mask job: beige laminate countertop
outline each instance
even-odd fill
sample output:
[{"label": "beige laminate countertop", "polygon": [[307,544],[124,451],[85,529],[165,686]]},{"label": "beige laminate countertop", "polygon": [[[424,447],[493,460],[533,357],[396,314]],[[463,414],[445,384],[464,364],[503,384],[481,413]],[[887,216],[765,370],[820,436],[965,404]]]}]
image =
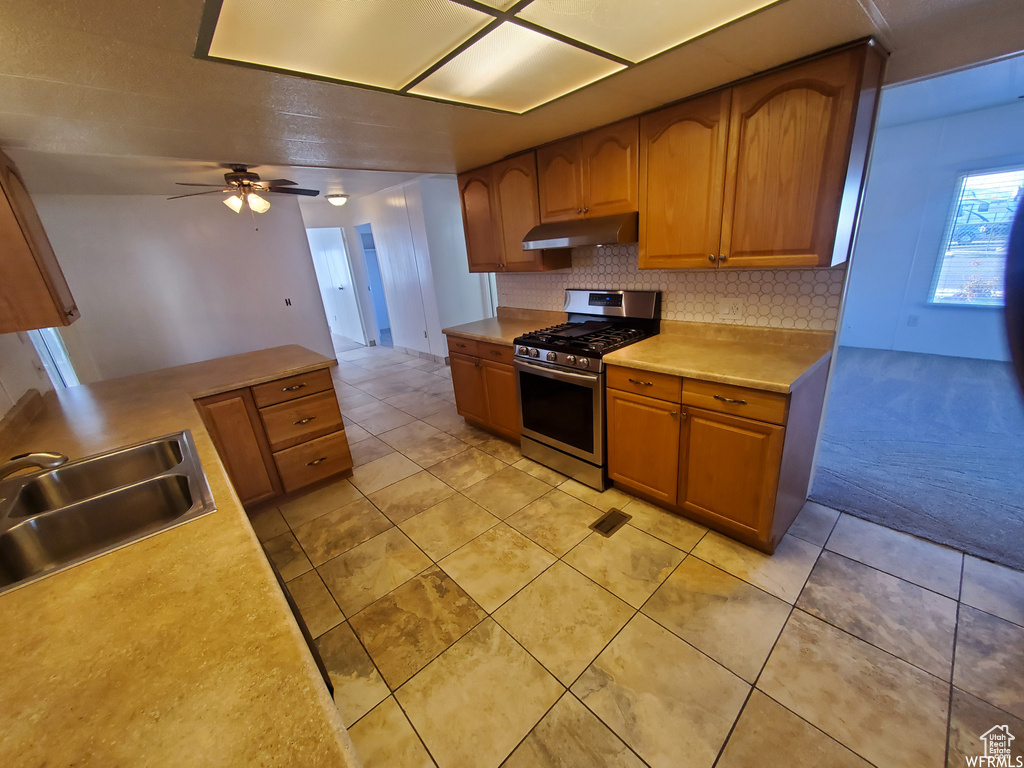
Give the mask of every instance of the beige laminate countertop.
[{"label": "beige laminate countertop", "polygon": [[787,394],[804,377],[830,356],[833,338],[832,332],[795,331],[728,325],[662,321],[660,334],[604,355],[605,364],[645,370]]},{"label": "beige laminate countertop", "polygon": [[0,456],[31,450],[57,450],[76,458],[185,429],[191,430],[217,509],[210,514],[0,596],[0,707],[5,721],[0,741],[0,766],[359,766],[348,736],[195,407],[192,398],[331,366],[335,361],[297,346],[286,346],[45,394],[42,410],[21,430],[0,432]]},{"label": "beige laminate countertop", "polygon": [[480,341],[501,344],[511,345],[516,337],[528,332],[560,323],[565,322],[566,313],[541,310],[533,310],[499,307],[496,317],[445,328],[442,332],[447,335],[455,335]]}]

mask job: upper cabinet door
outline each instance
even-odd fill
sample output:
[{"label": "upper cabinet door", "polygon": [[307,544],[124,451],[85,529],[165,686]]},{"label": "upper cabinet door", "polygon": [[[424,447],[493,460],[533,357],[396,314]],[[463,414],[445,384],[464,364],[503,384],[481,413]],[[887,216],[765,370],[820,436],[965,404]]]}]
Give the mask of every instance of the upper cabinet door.
[{"label": "upper cabinet door", "polygon": [[640,123],[640,189],[639,268],[715,267],[719,252],[731,90],[726,90],[701,97],[643,116]]},{"label": "upper cabinet door", "polygon": [[583,160],[581,154],[581,142],[579,136],[540,148],[536,152],[539,178],[539,196],[541,221],[545,222],[575,219],[583,216]]},{"label": "upper cabinet door", "polygon": [[491,166],[460,174],[458,180],[463,216],[470,272],[493,272],[499,269],[501,262],[501,247],[498,237],[499,223],[495,214],[495,197],[493,192]]},{"label": "upper cabinet door", "polygon": [[12,162],[0,151],[0,333],[68,325],[79,317],[78,310],[34,206],[22,180]]},{"label": "upper cabinet door", "polygon": [[498,200],[497,210],[500,221],[500,232],[504,269],[512,271],[522,271],[536,268],[542,257],[541,251],[524,251],[522,247],[523,238],[532,228],[540,223],[536,161],[536,153],[531,151],[499,162],[492,166],[492,177]]},{"label": "upper cabinet door", "polygon": [[583,214],[588,217],[602,216],[633,212],[638,211],[638,168],[639,120],[635,117],[585,134],[581,137],[584,179],[583,190]]},{"label": "upper cabinet door", "polygon": [[852,143],[855,112],[867,48],[862,46],[742,84],[733,88],[722,248],[726,258],[721,267],[830,266]]}]

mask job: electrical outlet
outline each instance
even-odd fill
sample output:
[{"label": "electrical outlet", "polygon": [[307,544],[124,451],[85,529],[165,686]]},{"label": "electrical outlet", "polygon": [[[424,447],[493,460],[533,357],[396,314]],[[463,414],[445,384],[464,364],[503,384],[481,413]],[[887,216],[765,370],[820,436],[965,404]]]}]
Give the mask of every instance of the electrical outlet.
[{"label": "electrical outlet", "polygon": [[716,308],[716,319],[720,321],[731,322],[741,322],[743,313],[744,300],[740,298],[734,297],[719,299]]}]

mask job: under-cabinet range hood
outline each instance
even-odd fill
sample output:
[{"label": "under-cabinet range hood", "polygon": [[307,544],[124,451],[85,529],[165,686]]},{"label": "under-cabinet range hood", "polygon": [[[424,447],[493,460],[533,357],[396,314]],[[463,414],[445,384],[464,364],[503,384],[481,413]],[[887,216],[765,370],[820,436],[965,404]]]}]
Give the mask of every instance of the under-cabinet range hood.
[{"label": "under-cabinet range hood", "polygon": [[638,213],[631,213],[610,216],[540,224],[531,229],[523,239],[523,250],[529,250],[564,248],[593,245],[608,245],[629,244],[638,242]]}]

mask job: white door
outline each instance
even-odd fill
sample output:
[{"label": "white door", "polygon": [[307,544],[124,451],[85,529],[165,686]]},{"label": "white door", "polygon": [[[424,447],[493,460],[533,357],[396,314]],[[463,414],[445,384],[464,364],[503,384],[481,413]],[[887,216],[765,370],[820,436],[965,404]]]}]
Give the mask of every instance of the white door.
[{"label": "white door", "polygon": [[327,318],[332,334],[346,337],[362,344],[366,342],[359,314],[343,230],[338,228],[307,229],[307,235]]}]

